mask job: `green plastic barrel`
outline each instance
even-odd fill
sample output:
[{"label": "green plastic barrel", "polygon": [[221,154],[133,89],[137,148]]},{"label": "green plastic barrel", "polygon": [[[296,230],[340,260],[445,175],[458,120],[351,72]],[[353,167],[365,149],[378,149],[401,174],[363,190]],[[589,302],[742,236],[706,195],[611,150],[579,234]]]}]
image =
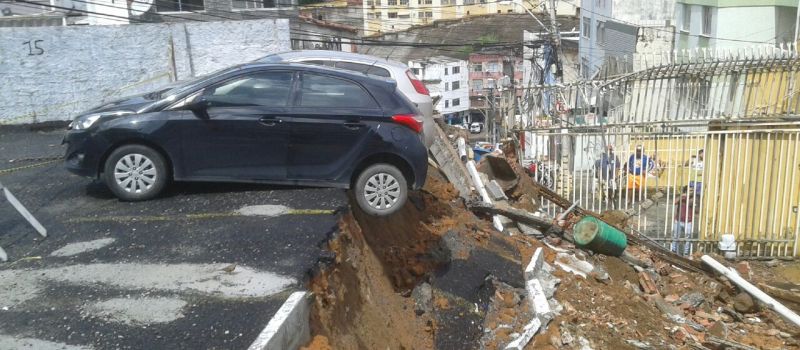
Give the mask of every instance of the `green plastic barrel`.
[{"label": "green plastic barrel", "polygon": [[575,243],[578,247],[585,248],[597,253],[612,256],[621,256],[627,245],[627,239],[625,234],[617,229],[594,217],[586,216],[577,223],[573,228],[573,235]]}]

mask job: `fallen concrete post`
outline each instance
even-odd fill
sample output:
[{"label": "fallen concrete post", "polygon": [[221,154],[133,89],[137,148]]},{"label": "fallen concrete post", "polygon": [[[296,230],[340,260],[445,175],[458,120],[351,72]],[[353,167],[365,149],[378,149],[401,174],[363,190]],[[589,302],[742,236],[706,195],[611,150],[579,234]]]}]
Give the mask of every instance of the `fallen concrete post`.
[{"label": "fallen concrete post", "polygon": [[459,158],[460,158],[462,162],[466,162],[468,160],[468,156],[467,152],[466,143],[463,137],[459,137],[457,140],[457,147]]},{"label": "fallen concrete post", "polygon": [[800,326],[800,316],[762,291],[739,275],[735,270],[727,268],[713,258],[707,255],[702,255],[701,260],[727,278],[732,282],[782,316],[793,323],[797,326]]},{"label": "fallen concrete post", "polygon": [[479,204],[473,203],[469,203],[468,206],[470,210],[504,216],[512,220],[520,222],[541,230],[544,232],[548,230],[555,229],[560,233],[561,229],[554,225],[551,221],[533,214],[524,210],[519,209],[508,206]]},{"label": "fallen concrete post", "polygon": [[[477,191],[481,197],[484,203],[489,205],[493,205],[493,202],[490,197],[482,181],[478,172],[474,161],[467,161],[467,167],[468,171],[471,176],[474,185]],[[493,217],[493,224],[496,229],[501,232],[503,231],[503,225],[500,218],[496,214]]]}]

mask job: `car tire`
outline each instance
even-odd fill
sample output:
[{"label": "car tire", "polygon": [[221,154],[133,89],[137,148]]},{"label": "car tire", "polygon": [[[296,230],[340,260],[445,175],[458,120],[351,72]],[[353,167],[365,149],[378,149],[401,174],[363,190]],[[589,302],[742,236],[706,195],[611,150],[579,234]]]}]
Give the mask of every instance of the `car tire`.
[{"label": "car tire", "polygon": [[404,206],[407,200],[409,190],[406,179],[398,168],[393,165],[382,163],[369,166],[360,173],[355,183],[355,194],[356,200],[360,208],[369,215],[378,216],[386,216],[394,213]]},{"label": "car tire", "polygon": [[126,201],[141,201],[153,198],[159,194],[166,185],[169,175],[164,157],[158,152],[149,147],[141,145],[124,145],[114,150],[108,157],[104,165],[104,180],[109,189],[120,199]]}]

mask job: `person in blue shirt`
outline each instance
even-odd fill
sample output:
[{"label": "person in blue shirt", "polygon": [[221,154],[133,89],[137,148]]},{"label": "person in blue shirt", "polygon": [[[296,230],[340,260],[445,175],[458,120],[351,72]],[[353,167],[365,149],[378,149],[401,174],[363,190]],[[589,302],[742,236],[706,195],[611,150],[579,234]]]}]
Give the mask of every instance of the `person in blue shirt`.
[{"label": "person in blue shirt", "polygon": [[[624,167],[627,173],[627,190],[632,192],[638,197],[640,197],[642,191],[640,190],[645,183],[647,173],[651,171],[655,168],[655,163],[652,158],[644,154],[643,147],[642,145],[637,145],[636,148],[635,153],[630,156]],[[634,196],[632,195],[628,197],[632,201]]]}]

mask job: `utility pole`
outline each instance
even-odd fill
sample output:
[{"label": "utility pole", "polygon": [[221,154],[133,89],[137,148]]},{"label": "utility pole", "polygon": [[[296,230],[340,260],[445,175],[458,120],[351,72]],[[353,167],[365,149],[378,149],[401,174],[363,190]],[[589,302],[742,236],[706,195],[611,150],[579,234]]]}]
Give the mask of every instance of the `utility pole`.
[{"label": "utility pole", "polygon": [[563,75],[561,55],[561,40],[559,26],[557,21],[556,8],[556,4],[557,0],[549,0],[549,9],[548,13],[550,18],[551,31],[551,42],[553,50],[555,57],[556,66],[556,70],[555,74],[557,82],[559,82]]}]

